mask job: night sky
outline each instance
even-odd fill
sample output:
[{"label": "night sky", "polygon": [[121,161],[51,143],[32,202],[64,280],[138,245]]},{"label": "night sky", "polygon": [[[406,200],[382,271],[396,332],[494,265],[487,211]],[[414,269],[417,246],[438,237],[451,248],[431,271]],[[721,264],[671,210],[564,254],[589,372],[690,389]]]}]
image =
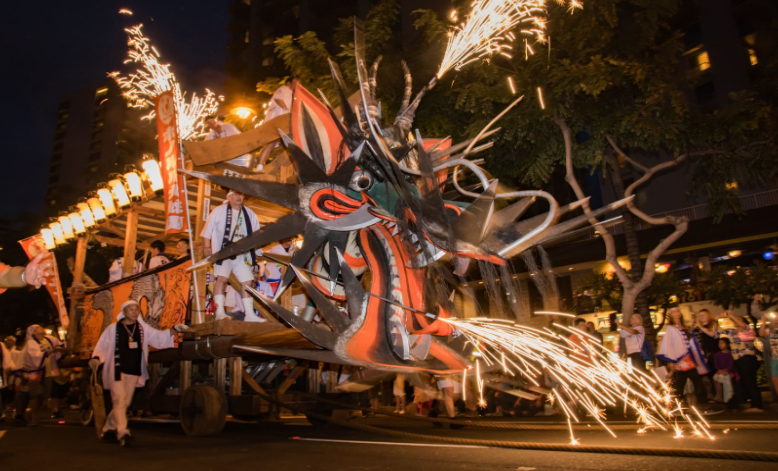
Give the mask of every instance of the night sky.
[{"label": "night sky", "polygon": [[[219,92],[224,82],[229,0],[125,0],[57,1],[50,0],[41,2],[4,2],[0,37],[2,47],[0,92],[2,96],[2,149],[0,179],[0,217],[12,217],[22,211],[39,212],[42,208],[58,100],[69,93],[97,83],[110,72],[121,68],[127,52],[125,28],[140,23],[144,23],[144,31],[162,55],[162,60],[171,64],[184,89],[199,92],[206,87]],[[127,16],[118,14],[120,8],[132,9],[134,16]]]}]

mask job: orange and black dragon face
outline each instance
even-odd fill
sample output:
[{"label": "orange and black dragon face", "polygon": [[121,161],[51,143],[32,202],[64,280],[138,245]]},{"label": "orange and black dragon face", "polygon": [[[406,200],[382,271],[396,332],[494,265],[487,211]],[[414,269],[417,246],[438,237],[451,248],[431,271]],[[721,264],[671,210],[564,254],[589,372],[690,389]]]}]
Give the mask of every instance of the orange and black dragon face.
[{"label": "orange and black dragon face", "polygon": [[[319,100],[300,85],[296,86],[290,115],[290,135],[280,132],[285,149],[297,170],[298,184],[265,182],[193,172],[189,174],[290,209],[292,213],[200,262],[210,263],[290,237],[303,236],[303,245],[292,255],[275,299],[298,278],[324,322],[318,327],[256,293],[276,314],[329,354],[327,361],[392,370],[401,369],[442,373],[460,371],[468,365],[466,344],[441,317],[456,315],[450,296],[462,283],[472,261],[497,267],[506,279],[506,260],[532,246],[554,239],[587,222],[585,215],[557,224],[558,217],[582,203],[559,207],[552,196],[542,191],[498,191],[498,182],[466,157],[491,145],[476,143],[492,133],[485,130],[473,139],[453,146],[450,139],[423,139],[418,131],[411,132],[414,114],[423,95],[435,82],[423,88],[411,102],[411,78],[405,63],[406,88],[398,115],[391,125],[382,124],[380,106],[375,97],[378,60],[368,73],[357,46],[359,86],[358,104],[352,108],[341,73],[333,62],[329,62],[341,105],[338,112],[325,99]],[[548,212],[516,222],[538,198],[548,201]],[[478,182],[477,188],[462,189],[457,179],[460,169],[469,170]],[[445,189],[453,187],[455,197],[448,197]],[[306,359],[306,353],[298,351],[294,355]],[[311,353],[311,359],[325,358]],[[515,199],[510,205],[499,202]]]}]

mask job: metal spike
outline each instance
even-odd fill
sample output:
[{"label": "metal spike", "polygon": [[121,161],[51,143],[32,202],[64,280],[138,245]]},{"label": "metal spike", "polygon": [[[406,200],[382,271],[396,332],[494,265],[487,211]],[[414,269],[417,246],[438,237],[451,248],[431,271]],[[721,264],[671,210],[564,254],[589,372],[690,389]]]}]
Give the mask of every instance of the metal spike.
[{"label": "metal spike", "polygon": [[333,305],[331,301],[322,294],[311,282],[306,273],[293,264],[289,265],[318,309],[320,313],[332,330],[337,333],[341,333],[347,329],[349,325],[349,320]]},{"label": "metal spike", "polygon": [[318,346],[331,350],[334,348],[338,338],[336,334],[328,330],[313,326],[311,323],[307,322],[301,317],[296,315],[272,300],[264,296],[256,290],[246,285],[245,289],[256,298],[262,302],[277,315],[302,334],[306,338]]},{"label": "metal spike", "polygon": [[265,182],[241,178],[222,175],[217,175],[201,172],[182,170],[177,170],[187,175],[200,179],[228,188],[233,189],[244,194],[254,197],[291,209],[295,210],[299,209],[300,204],[298,195],[299,189],[297,185],[291,184],[272,182]]}]

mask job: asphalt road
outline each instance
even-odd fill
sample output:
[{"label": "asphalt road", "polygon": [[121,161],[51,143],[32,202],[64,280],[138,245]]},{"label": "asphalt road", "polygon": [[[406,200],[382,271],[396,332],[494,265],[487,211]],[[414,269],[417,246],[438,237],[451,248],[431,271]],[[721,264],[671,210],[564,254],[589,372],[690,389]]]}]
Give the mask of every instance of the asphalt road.
[{"label": "asphalt road", "polygon": [[[131,449],[98,442],[93,428],[80,426],[74,416],[68,416],[63,423],[46,419],[39,427],[29,428],[0,423],[0,468],[9,469],[104,470],[165,470],[204,470],[229,471],[246,469],[281,470],[424,470],[436,471],[467,470],[600,470],[639,471],[666,470],[703,471],[747,469],[753,471],[778,469],[778,463],[585,453],[513,450],[495,448],[456,446],[392,438],[331,426],[313,427],[304,418],[287,418],[277,422],[243,423],[230,421],[221,435],[205,438],[186,438],[177,423],[166,422],[134,421],[131,426],[135,440]],[[726,434],[716,430],[716,441],[699,438],[673,439],[671,433],[653,433],[638,435],[634,432],[620,432],[617,440],[598,430],[576,432],[576,437],[585,445],[605,445],[633,447],[675,447],[764,451],[778,451],[778,430],[737,430],[733,427]],[[567,432],[501,430],[468,428],[456,430],[434,428],[430,424],[391,418],[351,419],[359,423],[420,434],[530,442],[569,443]],[[722,419],[743,421],[758,419],[754,416],[740,414]]]}]

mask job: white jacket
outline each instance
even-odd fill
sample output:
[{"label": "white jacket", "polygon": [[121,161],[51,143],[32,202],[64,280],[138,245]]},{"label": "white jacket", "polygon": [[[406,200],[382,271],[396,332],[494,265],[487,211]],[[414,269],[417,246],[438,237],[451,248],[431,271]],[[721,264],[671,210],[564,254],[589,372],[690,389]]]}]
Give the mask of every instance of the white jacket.
[{"label": "white jacket", "polygon": [[[124,314],[120,313],[117,319],[117,322],[110,325],[103,331],[92,355],[93,358],[98,358],[103,365],[103,371],[102,376],[104,389],[109,389],[114,382],[115,360],[115,344],[117,323],[124,318]],[[143,342],[142,346],[143,360],[141,366],[141,376],[137,384],[138,387],[144,386],[146,381],[149,377],[147,365],[148,361],[149,346],[159,349],[174,348],[174,337],[170,331],[161,331],[153,328],[144,322],[139,315],[138,322],[143,330]]]}]

